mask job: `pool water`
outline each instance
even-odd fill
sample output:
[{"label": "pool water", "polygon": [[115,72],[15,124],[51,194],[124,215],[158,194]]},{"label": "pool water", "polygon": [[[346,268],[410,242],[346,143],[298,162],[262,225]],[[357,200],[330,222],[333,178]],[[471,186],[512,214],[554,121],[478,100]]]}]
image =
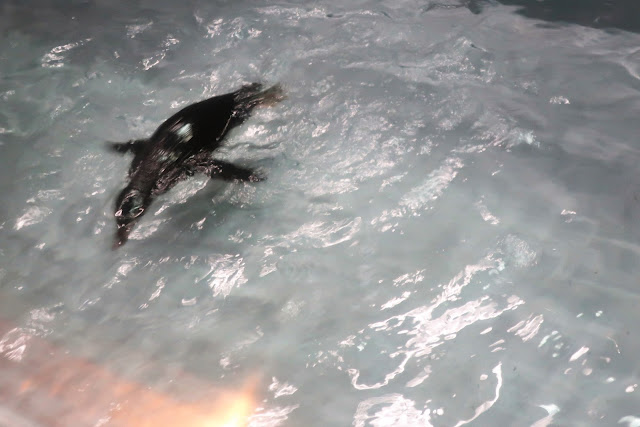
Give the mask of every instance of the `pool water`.
[{"label": "pool water", "polygon": [[[640,154],[637,117],[640,106],[640,34],[615,28],[599,28],[523,16],[515,6],[487,3],[479,10],[454,1],[257,2],[41,1],[36,4],[6,1],[0,15],[0,230],[0,319],[10,325],[0,338],[0,354],[10,372],[50,344],[74,361],[81,360],[141,389],[182,402],[198,388],[240,389],[250,382],[251,403],[237,425],[284,426],[638,425],[640,421],[638,320],[640,257]],[[245,124],[233,130],[216,157],[259,169],[268,179],[257,183],[230,183],[194,176],[157,199],[125,245],[112,252],[114,198],[125,184],[130,158],[107,151],[104,143],[145,137],[179,108],[255,81],[282,84],[289,98],[277,106],[257,110]],[[26,411],[20,395],[11,395],[6,409],[42,425],[56,425],[55,416]],[[115,394],[102,416],[82,416],[87,425],[137,425],[116,420],[120,396]],[[197,379],[194,387],[175,387],[187,378]]]}]

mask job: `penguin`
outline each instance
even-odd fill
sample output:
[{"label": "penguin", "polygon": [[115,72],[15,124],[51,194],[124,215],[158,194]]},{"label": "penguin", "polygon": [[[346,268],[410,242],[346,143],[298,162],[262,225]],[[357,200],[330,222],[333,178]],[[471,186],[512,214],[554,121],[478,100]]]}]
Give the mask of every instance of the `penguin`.
[{"label": "penguin", "polygon": [[217,96],[189,105],[165,120],[149,138],[119,143],[108,143],[111,150],[121,153],[130,153],[134,155],[128,174],[128,184],[119,194],[116,199],[114,214],[117,229],[112,249],[116,249],[124,244],[136,223],[140,220],[156,197],[167,192],[177,183],[197,173],[202,173],[210,177],[231,181],[235,180],[253,182],[263,181],[265,178],[250,168],[236,165],[213,158],[212,153],[220,147],[225,137],[231,129],[243,123],[257,106],[269,106],[284,100],[285,96],[281,86],[277,84],[265,90],[260,82],[243,86],[234,92]]}]

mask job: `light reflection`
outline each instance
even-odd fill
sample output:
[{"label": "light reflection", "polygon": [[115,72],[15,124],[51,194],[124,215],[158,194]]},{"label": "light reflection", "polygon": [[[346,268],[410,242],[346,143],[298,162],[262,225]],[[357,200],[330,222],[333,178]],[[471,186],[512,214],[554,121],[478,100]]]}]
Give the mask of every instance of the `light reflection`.
[{"label": "light reflection", "polygon": [[588,352],[589,351],[589,347],[583,346],[570,357],[569,361],[572,362],[578,359]]},{"label": "light reflection", "polygon": [[424,367],[423,372],[411,380],[407,382],[406,386],[409,387],[415,387],[421,385],[431,374],[432,370],[430,365],[428,365]]},{"label": "light reflection", "polygon": [[227,254],[220,256],[212,256],[208,258],[208,263],[210,267],[209,271],[199,280],[206,280],[213,293],[214,297],[220,295],[224,297],[228,296],[234,287],[240,286],[248,281],[244,274],[245,263],[244,259],[237,254]]},{"label": "light reflection", "polygon": [[153,21],[149,21],[148,23],[133,25],[128,25],[126,26],[127,34],[128,37],[133,39],[135,37],[151,27],[153,25]]},{"label": "light reflection", "polygon": [[[407,363],[414,354],[416,352],[406,352],[405,356],[401,362],[395,370],[385,375],[384,381],[370,385],[358,383],[358,381],[360,374],[359,370],[355,369],[348,369],[347,371],[351,378],[351,383],[354,388],[358,390],[363,390],[378,389],[389,384],[389,382],[395,378],[399,374],[403,372]],[[389,355],[393,358],[402,353],[403,352],[399,352]]]},{"label": "light reflection", "polygon": [[356,234],[360,230],[362,221],[361,217],[357,217],[352,220],[344,219],[346,220],[328,222],[318,221],[306,223],[301,226],[295,231],[286,235],[282,239],[283,243],[277,246],[282,246],[287,247],[293,244],[300,243],[305,243],[309,246],[319,248],[324,248],[336,245],[353,239]]},{"label": "light reflection", "polygon": [[640,427],[640,417],[632,416],[623,416],[618,422],[618,424],[626,423],[628,427]]},{"label": "light reflection", "polygon": [[557,405],[553,404],[547,405],[537,405],[541,408],[547,411],[548,415],[534,423],[531,427],[546,427],[550,425],[553,421],[553,416],[558,413],[560,409]]},{"label": "light reflection", "polygon": [[[419,426],[430,427],[434,425],[431,422],[431,410],[427,409],[423,411],[418,410],[414,401],[406,398],[400,394],[395,393],[371,398],[359,403],[353,422],[354,427],[364,427],[369,420],[369,425],[384,426]],[[382,405],[374,414],[370,414],[370,410]]]},{"label": "light reflection", "polygon": [[[419,306],[406,312],[394,315],[384,320],[369,324],[367,329],[357,334],[365,340],[361,344],[363,349],[371,339],[367,336],[372,333],[392,334],[398,337],[406,337],[404,345],[398,346],[396,351],[385,354],[394,367],[385,373],[383,378],[375,382],[362,381],[363,372],[355,367],[349,367],[346,371],[350,377],[352,386],[358,390],[381,389],[404,372],[409,360],[423,358],[432,354],[435,348],[441,346],[447,341],[455,339],[462,330],[473,325],[502,316],[505,312],[514,310],[524,304],[523,300],[515,295],[504,294],[496,295],[481,294],[474,299],[467,300],[463,293],[470,286],[469,295],[477,295],[478,286],[472,286],[477,283],[483,283],[483,278],[499,275],[504,271],[507,265],[519,268],[528,266],[535,262],[536,254],[526,243],[514,236],[507,236],[497,250],[491,252],[477,263],[466,266],[446,284],[440,286],[440,293],[435,296],[430,304]],[[516,324],[507,331],[526,341],[532,340],[538,334],[545,317],[541,315],[530,315],[529,318]],[[414,274],[401,276],[394,283],[397,287],[406,283],[416,283],[423,280],[423,270]],[[421,384],[429,377],[430,367],[425,368],[406,384],[414,387]],[[400,305],[407,296],[405,291],[401,296],[388,301],[381,306],[381,313]],[[489,346],[488,350],[493,353],[505,350],[505,340],[501,339]],[[354,336],[340,343],[342,347],[351,347],[356,345]],[[482,333],[485,334],[493,329],[484,327]]]},{"label": "light reflection", "polygon": [[515,335],[520,337],[525,342],[535,337],[539,331],[544,319],[543,315],[538,315],[533,318],[529,317],[528,321],[521,321],[506,331],[509,332],[515,332]]},{"label": "light reflection", "polygon": [[496,225],[500,223],[500,219],[495,216],[490,212],[488,208],[484,203],[483,201],[478,201],[475,205],[483,220],[493,225]]},{"label": "light reflection", "polygon": [[277,398],[281,396],[291,395],[295,393],[298,389],[294,386],[290,384],[286,383],[280,383],[276,377],[272,377],[272,383],[269,387],[270,391],[274,392],[274,398]]},{"label": "light reflection", "polygon": [[491,400],[487,401],[483,403],[478,407],[477,407],[474,415],[471,419],[460,421],[454,426],[457,427],[468,424],[473,421],[477,418],[482,414],[487,411],[496,403],[499,398],[500,392],[503,382],[502,376],[501,363],[500,363],[491,371],[496,375],[497,383],[495,393],[495,398]]},{"label": "light reflection", "polygon": [[458,174],[459,170],[465,165],[459,157],[451,157],[446,159],[439,168],[431,172],[423,183],[415,187],[402,197],[397,208],[383,211],[381,215],[371,221],[371,225],[379,225],[379,229],[384,232],[394,227],[390,225],[394,218],[404,217],[409,215],[418,216],[425,210],[429,209],[433,201],[437,200],[445,191]]},{"label": "light reflection", "polygon": [[403,196],[399,204],[405,208],[412,214],[417,214],[424,209],[434,200],[438,199],[444,192],[457,175],[459,171],[464,165],[460,158],[452,157],[445,160],[442,166],[430,173],[427,179],[423,184],[416,187],[409,191],[407,195]]},{"label": "light reflection", "polygon": [[255,414],[251,415],[248,426],[251,427],[278,427],[285,421],[288,419],[289,414],[299,407],[299,405],[289,405],[289,406],[270,408],[272,409],[265,410],[265,408],[257,408]]},{"label": "light reflection", "polygon": [[[170,391],[157,391],[146,385],[137,383],[116,375],[103,366],[71,355],[67,349],[57,347],[39,336],[36,329],[12,328],[10,324],[0,319],[0,328],[4,333],[0,342],[0,395],[5,396],[1,407],[28,417],[30,422],[40,425],[102,425],[135,426],[236,427],[247,426],[257,407],[257,389],[261,375],[255,374],[230,387],[220,387],[180,371],[174,373]],[[35,310],[32,314],[32,322],[47,322],[53,318],[54,313]],[[286,383],[278,387],[283,395],[295,392],[294,388]],[[26,402],[37,402],[37,407],[23,414]],[[60,411],[41,410],[46,407],[60,408]]]},{"label": "light reflection", "polygon": [[93,39],[88,38],[83,40],[76,42],[58,46],[51,49],[48,53],[44,55],[41,61],[42,67],[49,68],[59,68],[65,66],[64,62],[63,62],[65,58],[62,54],[79,46],[81,46]]},{"label": "light reflection", "polygon": [[143,240],[148,238],[155,233],[166,220],[167,219],[157,219],[155,220],[142,222],[138,227],[134,228],[129,237],[130,240]]},{"label": "light reflection", "polygon": [[23,328],[14,328],[6,333],[0,340],[0,356],[3,356],[12,361],[16,362],[20,362],[27,347],[27,344],[32,337],[32,334],[27,330]]},{"label": "light reflection", "polygon": [[[256,406],[255,380],[251,380],[241,389],[213,390],[212,386],[203,383],[189,384],[199,389],[211,390],[208,397],[193,403],[182,402],[171,396],[154,391],[146,387],[117,378],[100,367],[85,362],[69,359],[62,363],[66,367],[54,373],[34,371],[39,373],[27,377],[21,382],[18,397],[37,394],[40,400],[48,401],[55,406],[63,407],[68,411],[65,418],[79,420],[102,420],[100,424],[137,427],[154,426],[217,427],[245,427]],[[83,374],[79,376],[76,370]]]},{"label": "light reflection", "polygon": [[249,418],[254,411],[255,405],[255,381],[249,381],[247,385],[239,390],[229,390],[219,391],[209,399],[193,404],[179,402],[165,395],[149,391],[137,394],[132,398],[128,398],[117,410],[112,413],[110,420],[118,425],[129,426],[174,426],[197,427],[242,427],[247,426]]},{"label": "light reflection", "polygon": [[[299,228],[294,231],[282,236],[276,237],[271,235],[267,235],[261,240],[265,247],[261,270],[259,274],[262,277],[269,275],[278,269],[277,263],[282,258],[279,251],[275,248],[283,248],[288,251],[297,247],[325,248],[354,240],[356,235],[361,231],[362,225],[362,217],[356,217],[352,219],[345,219],[337,221],[313,221],[302,224]],[[276,239],[277,243],[271,244]]]},{"label": "light reflection", "polygon": [[25,227],[39,223],[45,218],[51,214],[52,210],[43,206],[30,206],[16,221],[15,230],[19,230]]}]

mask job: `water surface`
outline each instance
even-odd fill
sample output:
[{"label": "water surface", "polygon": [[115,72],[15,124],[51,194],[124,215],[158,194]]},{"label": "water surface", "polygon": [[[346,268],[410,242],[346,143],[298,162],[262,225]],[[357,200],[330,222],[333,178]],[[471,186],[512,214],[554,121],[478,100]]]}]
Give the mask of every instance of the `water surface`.
[{"label": "water surface", "polygon": [[[17,365],[30,350],[30,337],[43,338],[132,382],[162,393],[183,372],[215,387],[232,387],[258,377],[249,423],[253,426],[311,426],[610,425],[639,423],[637,312],[640,265],[638,112],[640,105],[640,35],[618,29],[602,30],[564,21],[549,25],[522,15],[512,6],[486,3],[479,14],[456,2],[375,1],[337,2],[321,0],[307,3],[122,1],[5,3],[1,14],[0,71],[0,304],[3,316],[16,327],[0,338],[0,353]],[[158,199],[125,246],[112,252],[114,197],[124,185],[129,159],[106,151],[103,142],[145,137],[180,107],[254,81],[283,84],[289,98],[277,107],[261,110],[230,135],[219,157],[260,168],[269,178],[261,183],[224,183],[197,176]],[[108,414],[94,422],[110,422]]]}]

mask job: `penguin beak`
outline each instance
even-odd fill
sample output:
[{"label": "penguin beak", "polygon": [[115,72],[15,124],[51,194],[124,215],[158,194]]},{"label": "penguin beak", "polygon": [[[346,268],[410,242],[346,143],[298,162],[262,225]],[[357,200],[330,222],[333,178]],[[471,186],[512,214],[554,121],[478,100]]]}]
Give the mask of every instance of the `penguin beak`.
[{"label": "penguin beak", "polygon": [[112,250],[116,250],[121,246],[128,240],[128,236],[132,228],[130,224],[119,224],[118,227],[112,248]]}]

